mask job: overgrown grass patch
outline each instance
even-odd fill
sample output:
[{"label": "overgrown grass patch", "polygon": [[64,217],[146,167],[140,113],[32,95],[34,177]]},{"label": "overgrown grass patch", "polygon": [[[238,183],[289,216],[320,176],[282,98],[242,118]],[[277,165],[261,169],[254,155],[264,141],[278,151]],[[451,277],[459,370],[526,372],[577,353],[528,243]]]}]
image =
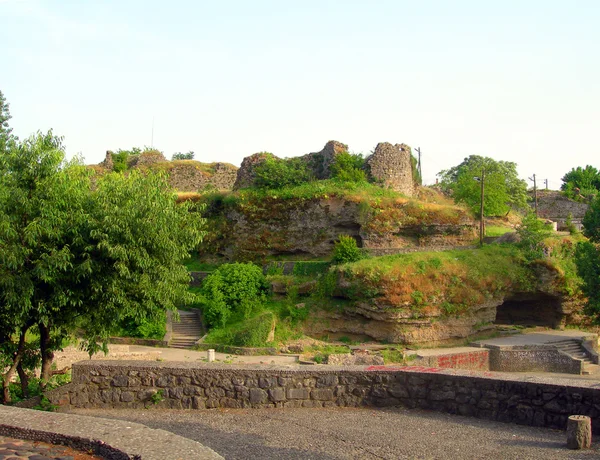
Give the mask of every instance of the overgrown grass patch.
[{"label": "overgrown grass patch", "polygon": [[489,245],[480,249],[437,252],[423,252],[373,258],[343,265],[338,268],[341,274],[351,285],[345,292],[353,299],[370,299],[388,307],[413,311],[416,317],[442,314],[455,315],[462,313],[470,307],[513,290],[529,290],[533,284],[532,274],[523,263],[523,257],[518,249],[509,245]]}]

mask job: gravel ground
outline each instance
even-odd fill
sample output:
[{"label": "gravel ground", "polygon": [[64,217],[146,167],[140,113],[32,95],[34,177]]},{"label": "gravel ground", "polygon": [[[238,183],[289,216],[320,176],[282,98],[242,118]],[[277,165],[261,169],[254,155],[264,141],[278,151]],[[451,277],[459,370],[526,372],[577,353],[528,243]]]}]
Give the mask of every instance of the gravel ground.
[{"label": "gravel ground", "polygon": [[587,459],[600,458],[600,444],[596,442],[589,451],[573,451],[566,448],[566,435],[563,431],[514,425],[417,410],[395,409],[337,409],[237,409],[200,411],[154,410],[149,411],[81,409],[71,411],[78,414],[120,419],[142,423],[153,428],[160,428],[197,441],[214,450],[229,460],[242,459],[462,459]]}]

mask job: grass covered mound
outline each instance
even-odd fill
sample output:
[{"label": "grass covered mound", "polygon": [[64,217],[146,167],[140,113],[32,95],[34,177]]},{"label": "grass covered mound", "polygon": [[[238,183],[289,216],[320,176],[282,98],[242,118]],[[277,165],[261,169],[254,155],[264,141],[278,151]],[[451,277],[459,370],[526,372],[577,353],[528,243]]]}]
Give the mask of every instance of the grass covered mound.
[{"label": "grass covered mound", "polygon": [[476,224],[467,208],[451,204],[435,193],[427,194],[427,201],[407,197],[397,192],[369,183],[342,182],[330,179],[310,182],[278,189],[249,188],[233,192],[209,193],[188,198],[205,204],[204,215],[208,220],[208,234],[203,242],[203,254],[228,254],[229,259],[262,261],[276,255],[302,253],[306,259],[330,254],[334,242],[342,234],[360,235],[365,247],[381,249],[426,246],[464,246],[472,243],[476,236]]},{"label": "grass covered mound", "polygon": [[493,298],[499,297],[510,291],[528,291],[534,288],[534,277],[531,269],[527,266],[520,250],[511,245],[489,245],[479,249],[436,252],[425,252],[379,257],[342,265],[334,269],[340,277],[338,294],[346,296],[353,300],[369,301],[382,310],[404,310],[412,313],[413,317],[449,315],[459,314],[474,306]]}]

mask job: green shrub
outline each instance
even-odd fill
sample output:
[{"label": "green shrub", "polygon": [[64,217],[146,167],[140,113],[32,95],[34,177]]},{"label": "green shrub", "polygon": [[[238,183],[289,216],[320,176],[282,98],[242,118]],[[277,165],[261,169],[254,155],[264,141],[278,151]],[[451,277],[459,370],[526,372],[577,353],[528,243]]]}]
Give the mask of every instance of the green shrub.
[{"label": "green shrub", "polygon": [[300,276],[313,276],[321,274],[326,273],[332,263],[325,261],[300,261],[295,263],[292,271],[293,275]]},{"label": "green shrub", "polygon": [[267,298],[269,287],[267,281],[260,268],[250,263],[234,263],[222,265],[204,280],[200,293],[204,317],[209,326],[224,326],[232,314],[238,314],[246,318],[250,317],[253,312],[262,307]]},{"label": "green shrub", "polygon": [[281,159],[271,156],[256,167],[254,183],[256,187],[268,189],[279,189],[290,186],[295,186],[311,181],[311,175],[306,163],[299,158]]},{"label": "green shrub", "polygon": [[518,245],[521,248],[526,259],[530,261],[543,258],[544,256],[544,246],[543,241],[551,235],[552,231],[549,226],[536,217],[534,213],[528,213],[523,219],[521,224],[517,229],[517,233],[521,239]]},{"label": "green shrub", "polygon": [[118,336],[125,337],[156,339],[162,339],[166,332],[166,315],[164,312],[160,312],[155,318],[143,318],[127,317],[122,320],[119,329],[114,333]]},{"label": "green shrub", "polygon": [[365,161],[361,154],[351,154],[347,152],[342,152],[335,157],[330,167],[332,178],[342,182],[354,182],[358,183],[367,181],[367,177],[364,168]]},{"label": "green shrub", "polygon": [[572,220],[572,213],[569,213],[565,222],[565,225],[570,234],[573,235],[577,233],[577,229]]},{"label": "green shrub", "polygon": [[269,333],[275,320],[273,312],[269,311],[265,311],[259,315],[244,322],[242,327],[235,331],[233,334],[231,345],[243,347],[262,347],[266,346]]},{"label": "green shrub", "polygon": [[338,242],[335,242],[332,260],[335,264],[340,264],[358,261],[363,258],[362,251],[358,247],[355,239],[350,236],[345,235],[341,235]]}]

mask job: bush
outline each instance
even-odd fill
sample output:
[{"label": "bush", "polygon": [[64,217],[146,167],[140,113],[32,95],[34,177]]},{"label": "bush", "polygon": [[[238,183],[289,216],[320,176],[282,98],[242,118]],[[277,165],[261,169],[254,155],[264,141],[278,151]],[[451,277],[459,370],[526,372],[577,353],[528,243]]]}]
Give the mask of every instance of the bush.
[{"label": "bush", "polygon": [[522,250],[527,260],[531,261],[543,258],[544,256],[544,247],[543,240],[547,238],[552,232],[550,226],[546,224],[536,217],[534,213],[528,213],[523,219],[521,224],[517,229],[517,233],[521,239],[518,245]]},{"label": "bush", "polygon": [[235,263],[222,265],[204,280],[200,293],[204,316],[209,326],[224,326],[233,314],[238,314],[246,318],[263,305],[269,292],[269,285],[260,268],[252,264]]},{"label": "bush", "polygon": [[361,154],[351,154],[347,152],[342,152],[335,157],[333,162],[330,167],[332,178],[344,182],[354,182],[358,183],[368,181],[364,169],[364,165],[365,161]]},{"label": "bush", "polygon": [[256,187],[270,189],[279,189],[290,186],[296,186],[311,180],[311,174],[305,162],[298,158],[284,159],[279,159],[271,156],[255,168],[255,179],[254,183]]},{"label": "bush", "polygon": [[363,258],[362,251],[358,247],[355,239],[349,236],[345,235],[341,235],[338,242],[335,243],[332,260],[336,264],[340,264],[357,261]]},{"label": "bush", "polygon": [[119,329],[115,333],[117,336],[124,337],[145,338],[162,340],[166,332],[166,314],[163,312],[159,312],[159,315],[155,318],[143,318],[127,317],[122,320]]}]

